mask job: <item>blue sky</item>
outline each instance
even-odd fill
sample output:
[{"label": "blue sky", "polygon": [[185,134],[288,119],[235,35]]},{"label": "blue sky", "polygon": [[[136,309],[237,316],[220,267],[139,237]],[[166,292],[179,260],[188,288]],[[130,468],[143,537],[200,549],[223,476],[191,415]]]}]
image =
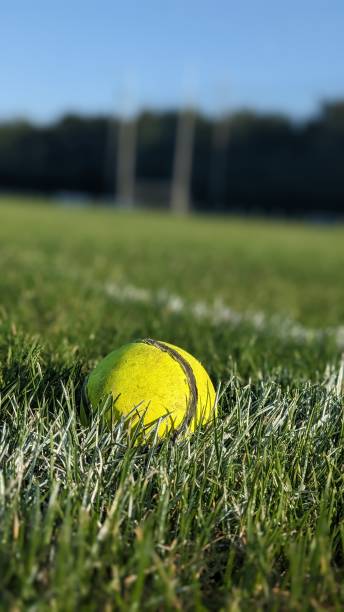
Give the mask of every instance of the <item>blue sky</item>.
[{"label": "blue sky", "polygon": [[176,106],[191,98],[206,112],[219,112],[225,107],[249,106],[262,110],[280,110],[299,118],[315,111],[322,100],[344,96],[344,0],[183,0],[148,0],[119,2],[106,0],[44,0],[3,0],[0,9],[0,119],[16,116],[26,116],[37,121],[49,121],[68,111],[90,113],[115,111],[121,109],[125,96],[133,110],[144,107],[161,108]]}]

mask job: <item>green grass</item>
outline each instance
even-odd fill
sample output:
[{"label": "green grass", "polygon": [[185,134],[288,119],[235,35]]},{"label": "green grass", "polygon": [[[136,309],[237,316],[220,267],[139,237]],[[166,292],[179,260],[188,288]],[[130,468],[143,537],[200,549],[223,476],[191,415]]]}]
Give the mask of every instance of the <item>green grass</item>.
[{"label": "green grass", "polygon": [[[249,610],[341,610],[344,605],[344,422],[342,353],[344,346],[344,229],[235,219],[195,218],[184,220],[156,214],[127,214],[104,209],[69,210],[33,202],[2,199],[0,208],[0,608],[6,610]],[[189,439],[146,448],[138,447],[120,424],[110,433],[96,417],[88,427],[81,427],[78,414],[83,379],[98,360],[112,349],[138,337],[152,337],[179,344],[200,358],[220,391],[218,419]]]}]

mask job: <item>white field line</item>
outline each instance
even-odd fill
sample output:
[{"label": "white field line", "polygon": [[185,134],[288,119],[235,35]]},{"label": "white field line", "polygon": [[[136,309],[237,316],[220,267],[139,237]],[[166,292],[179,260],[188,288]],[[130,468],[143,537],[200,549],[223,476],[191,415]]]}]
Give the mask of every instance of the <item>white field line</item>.
[{"label": "white field line", "polygon": [[214,324],[228,324],[234,327],[246,322],[257,331],[270,333],[281,338],[292,339],[301,343],[326,337],[333,337],[339,349],[344,349],[344,326],[330,327],[316,329],[306,327],[288,318],[283,318],[277,315],[268,316],[262,312],[253,312],[239,313],[224,303],[222,299],[216,298],[211,305],[203,301],[190,302],[178,295],[171,293],[164,288],[154,291],[147,288],[139,287],[129,284],[121,284],[114,282],[107,282],[104,287],[106,295],[113,300],[119,303],[137,303],[150,305],[163,308],[171,313],[189,314],[198,320],[207,320]]},{"label": "white field line", "polygon": [[[242,313],[236,311],[223,302],[222,298],[216,298],[211,304],[201,300],[193,302],[188,301],[180,296],[170,292],[165,288],[161,288],[155,291],[143,287],[111,281],[98,285],[92,284],[93,289],[103,292],[111,299],[119,303],[140,303],[162,308],[171,313],[186,313],[192,316],[197,320],[205,320],[215,324],[227,324],[234,327],[244,323],[248,324],[257,331],[269,333],[282,339],[292,339],[300,343],[328,337],[333,338],[338,348],[344,351],[344,325],[330,326],[323,328],[308,328],[290,318],[285,318],[278,315],[268,315],[259,311],[254,312],[250,311]],[[19,259],[30,265],[39,265],[43,259],[41,250],[31,249],[19,251],[11,246],[6,249],[1,249],[1,257],[15,262]],[[88,275],[80,277],[80,271],[72,268],[66,269],[64,260],[57,260],[56,269],[65,277],[84,281],[87,285],[89,281]]]}]

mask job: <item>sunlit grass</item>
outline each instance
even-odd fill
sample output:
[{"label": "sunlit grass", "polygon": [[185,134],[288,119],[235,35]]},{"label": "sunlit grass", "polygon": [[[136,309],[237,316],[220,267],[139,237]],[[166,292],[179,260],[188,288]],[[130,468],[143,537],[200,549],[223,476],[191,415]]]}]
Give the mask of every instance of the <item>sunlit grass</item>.
[{"label": "sunlit grass", "polygon": [[[0,588],[2,609],[110,610],[175,609],[341,609],[344,604],[344,470],[343,366],[340,346],[332,334],[298,334],[280,326],[287,316],[303,330],[339,329],[343,322],[343,230],[236,220],[192,219],[184,222],[164,216],[115,214],[111,211],[63,210],[10,202],[0,206]],[[147,447],[139,447],[120,423],[111,433],[97,417],[85,428],[79,418],[81,386],[87,373],[109,350],[138,337],[156,337],[184,346],[203,361],[221,395],[217,420],[188,439]],[[194,304],[212,305],[219,296],[236,314],[263,312],[265,324],[251,317],[220,319],[199,313]]]}]

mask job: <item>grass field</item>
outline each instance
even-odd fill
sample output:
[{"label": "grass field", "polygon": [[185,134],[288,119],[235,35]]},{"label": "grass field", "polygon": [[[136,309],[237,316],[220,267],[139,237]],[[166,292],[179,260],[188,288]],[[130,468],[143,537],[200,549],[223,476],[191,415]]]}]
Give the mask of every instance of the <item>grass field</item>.
[{"label": "grass field", "polygon": [[[240,610],[341,610],[344,605],[344,423],[343,402],[344,300],[344,228],[218,218],[178,219],[156,214],[114,212],[106,209],[65,209],[41,203],[3,198],[0,204],[0,607],[5,610]],[[121,425],[110,433],[96,417],[88,427],[81,426],[78,414],[82,384],[89,370],[110,350],[140,336],[166,340],[186,348],[203,362],[220,394],[218,418],[189,439],[146,448],[135,446]]]}]

